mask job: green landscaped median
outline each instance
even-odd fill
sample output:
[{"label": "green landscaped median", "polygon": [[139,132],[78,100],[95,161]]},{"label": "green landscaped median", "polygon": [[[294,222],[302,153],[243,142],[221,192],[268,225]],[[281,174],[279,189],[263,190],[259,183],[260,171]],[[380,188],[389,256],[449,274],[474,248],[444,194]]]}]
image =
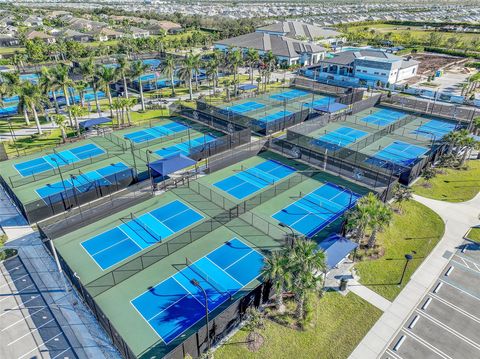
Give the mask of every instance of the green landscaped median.
[{"label": "green landscaped median", "polygon": [[475,228],[471,228],[466,237],[468,239],[475,242],[480,243],[480,227],[473,227]]},{"label": "green landscaped median", "polygon": [[422,177],[413,187],[415,193],[421,196],[449,202],[460,202],[467,201],[475,197],[480,190],[480,160],[472,160],[467,162],[469,168],[465,170],[459,169],[446,169],[442,168],[443,173],[439,174],[431,180],[429,186],[425,186],[425,181]]},{"label": "green landscaped median", "polygon": [[314,326],[308,328],[304,331],[293,329],[276,323],[271,320],[266,321],[265,329],[258,332],[265,338],[263,346],[256,352],[249,351],[245,343],[248,333],[241,329],[225,344],[215,352],[215,359],[284,358],[330,358],[347,358],[361,340],[383,313],[379,310],[353,293],[343,296],[335,292],[327,292],[322,299],[317,299],[315,303],[312,322]]},{"label": "green landscaped median", "polygon": [[[354,265],[360,277],[360,282],[387,299],[392,301],[399,294],[411,276],[443,236],[445,226],[441,218],[432,210],[416,201],[411,200],[403,204],[403,214],[395,213],[391,225],[378,235],[377,244],[385,250],[384,255],[377,259],[366,259]],[[413,258],[408,265],[403,282],[399,284],[406,261],[405,254],[412,254]]]}]

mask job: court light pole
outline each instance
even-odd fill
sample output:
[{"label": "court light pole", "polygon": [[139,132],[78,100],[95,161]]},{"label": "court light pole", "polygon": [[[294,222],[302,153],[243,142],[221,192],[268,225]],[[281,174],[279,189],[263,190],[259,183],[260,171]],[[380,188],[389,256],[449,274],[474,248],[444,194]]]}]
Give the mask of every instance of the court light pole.
[{"label": "court light pole", "polygon": [[64,189],[65,194],[65,198],[68,202],[69,210],[71,205],[71,204],[69,199],[62,172],[61,172],[59,163],[55,157],[51,157],[51,160],[56,164],[59,175],[62,182],[62,185]]},{"label": "court light pole", "polygon": [[130,142],[130,146],[133,162],[135,170],[135,176],[138,181],[138,170],[136,162],[136,158],[135,157],[133,141],[130,139],[127,140]]},{"label": "court light pole", "polygon": [[209,329],[209,320],[208,301],[208,297],[205,290],[204,289],[196,279],[191,279],[191,284],[200,289],[202,292],[204,296],[205,302],[205,310],[206,322],[207,342],[207,350],[210,350],[211,348],[210,336]]},{"label": "court light pole", "polygon": [[150,154],[154,153],[152,151],[147,149],[146,152],[147,166],[149,177],[151,184],[152,189],[152,193],[155,194],[155,190],[153,178],[152,171],[150,167]]},{"label": "court light pole", "polygon": [[283,228],[286,228],[290,230],[292,234],[292,240],[290,245],[292,249],[293,248],[296,241],[296,235],[294,231],[291,227],[286,224],[282,222],[279,222],[278,225]]}]

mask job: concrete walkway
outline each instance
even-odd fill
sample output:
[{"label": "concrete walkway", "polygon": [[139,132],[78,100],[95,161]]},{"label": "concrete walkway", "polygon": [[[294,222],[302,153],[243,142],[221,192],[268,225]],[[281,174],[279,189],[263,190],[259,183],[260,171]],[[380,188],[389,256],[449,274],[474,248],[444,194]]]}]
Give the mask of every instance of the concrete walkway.
[{"label": "concrete walkway", "polygon": [[38,233],[28,225],[12,203],[0,186],[0,226],[8,237],[5,247],[16,248],[26,268],[68,339],[79,358],[121,358],[91,313],[78,296],[70,284],[59,272],[53,259],[46,250]]},{"label": "concrete walkway", "polygon": [[412,312],[440,274],[442,270],[448,262],[454,251],[463,241],[463,237],[471,226],[477,225],[479,221],[478,217],[480,212],[480,193],[473,200],[461,203],[451,203],[434,200],[414,195],[414,199],[430,208],[440,215],[446,225],[445,233],[442,239],[413,275],[406,286],[391,304],[386,309],[381,317],[359,344],[349,358],[360,359],[378,358],[384,351],[389,343],[400,329],[402,325]]},{"label": "concrete walkway", "polygon": [[392,303],[377,293],[365,286],[360,284],[355,279],[348,282],[348,288],[349,290],[383,311],[385,312],[389,308]]}]

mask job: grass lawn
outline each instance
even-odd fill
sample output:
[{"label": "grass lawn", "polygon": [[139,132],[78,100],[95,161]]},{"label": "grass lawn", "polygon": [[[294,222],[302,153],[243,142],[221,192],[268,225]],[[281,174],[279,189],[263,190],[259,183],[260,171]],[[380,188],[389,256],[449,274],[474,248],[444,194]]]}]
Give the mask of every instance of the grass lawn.
[{"label": "grass lawn", "polygon": [[158,110],[148,110],[145,112],[138,112],[132,111],[131,113],[131,117],[133,123],[137,122],[144,121],[161,117],[165,117],[169,116],[169,110],[167,109],[160,109]]},{"label": "grass lawn", "polygon": [[[13,117],[10,117],[11,126],[12,130],[16,130],[26,128],[36,128],[35,122],[33,118],[30,119],[30,126],[26,126],[25,120],[23,116],[17,116]],[[10,125],[6,118],[2,119],[0,119],[0,133],[10,133]],[[44,124],[48,122],[46,120],[44,116],[39,116],[40,124]]]},{"label": "grass lawn", "polygon": [[480,190],[480,160],[471,160],[467,162],[468,166],[468,170],[456,169],[442,169],[446,173],[442,174],[438,174],[435,178],[431,180],[431,187],[429,188],[424,186],[425,181],[421,179],[413,186],[414,192],[418,195],[434,199],[450,202],[461,202],[469,200],[475,197]]},{"label": "grass lawn", "polygon": [[[357,263],[355,267],[360,277],[360,282],[387,299],[392,300],[398,295],[411,276],[443,236],[445,226],[440,217],[430,209],[416,201],[411,200],[403,205],[403,215],[395,213],[392,224],[379,235],[377,243],[386,250],[384,255],[377,259],[365,260]],[[413,259],[409,264],[402,285],[398,285],[406,262],[404,255],[413,252]]]},{"label": "grass lawn", "polygon": [[[22,137],[18,137],[16,141],[16,146],[20,154],[21,155],[25,155],[40,151],[49,148],[54,147],[61,143],[61,131],[58,129],[50,131],[45,131],[43,135],[35,135]],[[5,142],[5,147],[6,151],[9,156],[17,156],[17,151],[12,140],[8,142]],[[71,131],[67,131],[67,136],[72,136],[75,134]]]},{"label": "grass lawn", "polygon": [[241,329],[224,345],[215,352],[215,359],[284,358],[347,358],[361,340],[382,314],[380,310],[352,293],[343,296],[335,292],[327,292],[322,299],[317,299],[315,303],[312,323],[313,327],[305,331],[295,330],[267,319],[266,328],[260,332],[265,338],[264,344],[257,353],[249,351],[244,343],[248,333]]},{"label": "grass lawn", "polygon": [[472,227],[469,232],[466,237],[466,238],[478,243],[480,243],[480,227]]}]

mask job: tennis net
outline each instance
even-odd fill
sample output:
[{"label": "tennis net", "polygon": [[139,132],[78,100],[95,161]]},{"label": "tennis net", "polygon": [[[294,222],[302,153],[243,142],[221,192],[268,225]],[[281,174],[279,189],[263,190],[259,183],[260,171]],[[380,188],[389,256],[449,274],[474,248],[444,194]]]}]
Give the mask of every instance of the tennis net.
[{"label": "tennis net", "polygon": [[79,174],[87,183],[92,182],[83,172],[79,170],[79,172],[78,170]]},{"label": "tennis net", "polygon": [[223,294],[228,294],[231,298],[231,293],[212,278],[201,269],[193,262],[187,257],[186,258],[186,265],[194,272],[213,287],[218,293]]},{"label": "tennis net", "polygon": [[[328,142],[328,136],[336,138],[341,142],[339,143],[344,143],[348,144],[352,143],[356,141],[356,139],[349,136],[340,134],[333,131],[325,133],[325,136],[327,136],[327,139],[323,138],[323,140],[327,140]],[[322,140],[322,138],[319,139]]]},{"label": "tennis net", "polygon": [[[321,197],[312,193],[304,195],[301,191],[300,194],[300,198],[308,202],[312,205],[324,209],[333,214],[337,214],[344,211],[345,209],[341,206],[328,200],[328,199]],[[314,196],[318,198],[318,202],[314,201]]]},{"label": "tennis net", "polygon": [[156,234],[156,233],[149,229],[150,228],[143,223],[132,213],[131,214],[131,220],[139,226],[153,238],[157,241],[161,241],[161,237]]},{"label": "tennis net", "polygon": [[[275,184],[276,180],[277,179],[271,178],[267,178],[263,177],[263,173],[262,175],[258,174],[256,174],[254,169],[252,168],[245,168],[242,164],[241,169],[243,174],[249,175],[258,179],[269,185],[271,185]],[[265,172],[265,176],[270,177],[272,176],[268,175]]]}]

